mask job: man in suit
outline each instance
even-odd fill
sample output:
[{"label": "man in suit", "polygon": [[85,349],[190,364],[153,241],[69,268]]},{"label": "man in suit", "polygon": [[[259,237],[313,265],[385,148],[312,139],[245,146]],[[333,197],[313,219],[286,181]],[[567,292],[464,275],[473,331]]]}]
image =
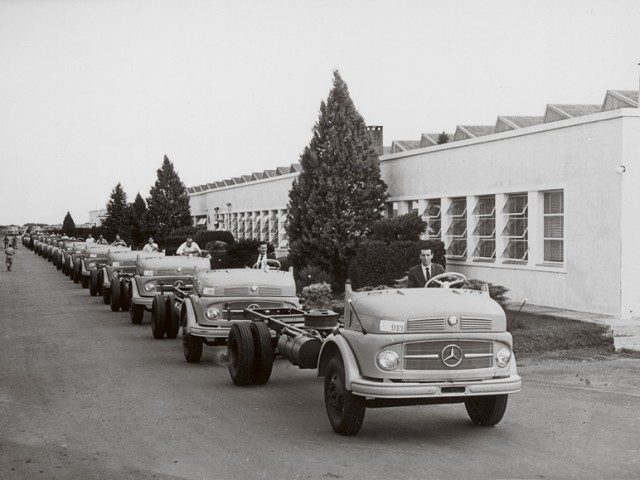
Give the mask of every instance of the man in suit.
[{"label": "man in suit", "polygon": [[[420,259],[421,263],[411,268],[408,273],[408,281],[407,288],[423,288],[428,280],[439,274],[445,273],[444,268],[440,265],[432,262],[433,253],[431,248],[429,247],[420,250]],[[437,287],[437,284],[433,283],[430,287]]]},{"label": "man in suit", "polygon": [[276,258],[272,253],[271,255],[267,254],[267,242],[261,242],[258,247],[258,253],[252,256],[246,266],[249,268],[264,269],[268,269],[267,260]]}]

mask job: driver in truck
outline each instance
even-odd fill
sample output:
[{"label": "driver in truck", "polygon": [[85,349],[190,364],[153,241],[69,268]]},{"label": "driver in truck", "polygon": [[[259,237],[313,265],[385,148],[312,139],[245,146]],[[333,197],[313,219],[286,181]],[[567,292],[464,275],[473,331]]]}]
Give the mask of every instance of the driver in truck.
[{"label": "driver in truck", "polygon": [[[426,247],[420,250],[420,261],[421,263],[411,268],[408,273],[408,279],[407,288],[423,288],[428,281],[435,276],[446,272],[440,264],[432,263],[433,252],[431,247]],[[434,284],[429,286],[437,287],[438,286]]]}]

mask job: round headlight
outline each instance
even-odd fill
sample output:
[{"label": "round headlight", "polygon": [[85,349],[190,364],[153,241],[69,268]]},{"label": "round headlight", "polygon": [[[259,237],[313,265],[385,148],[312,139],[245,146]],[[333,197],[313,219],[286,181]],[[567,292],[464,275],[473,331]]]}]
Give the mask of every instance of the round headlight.
[{"label": "round headlight", "polygon": [[220,312],[218,308],[211,306],[205,310],[205,314],[206,318],[210,320],[214,320],[218,318],[220,316]]},{"label": "round headlight", "polygon": [[89,262],[88,266],[90,267],[88,268],[94,268],[96,267],[96,263],[94,262]]},{"label": "round headlight", "polygon": [[149,282],[144,285],[144,289],[146,292],[150,292],[154,290],[155,289],[155,285],[153,282]]},{"label": "round headlight", "polygon": [[399,358],[397,352],[386,350],[379,353],[376,358],[376,362],[379,367],[384,370],[390,371],[397,368],[399,364]]},{"label": "round headlight", "polygon": [[503,367],[507,366],[509,364],[511,357],[511,351],[508,347],[504,347],[499,350],[496,355],[496,361],[498,365],[498,366]]},{"label": "round headlight", "polygon": [[451,326],[455,326],[458,322],[458,318],[454,315],[450,315],[447,320],[449,325]]}]

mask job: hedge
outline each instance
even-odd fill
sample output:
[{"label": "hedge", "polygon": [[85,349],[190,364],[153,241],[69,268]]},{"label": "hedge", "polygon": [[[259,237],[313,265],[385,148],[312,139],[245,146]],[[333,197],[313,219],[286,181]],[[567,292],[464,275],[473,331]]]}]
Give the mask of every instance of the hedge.
[{"label": "hedge", "polygon": [[211,231],[209,230],[201,230],[196,233],[194,237],[194,241],[202,248],[209,243],[215,241],[220,241],[224,242],[228,245],[232,245],[235,240],[232,233],[228,231],[220,230]]},{"label": "hedge", "polygon": [[433,262],[441,264],[446,269],[446,250],[442,241],[430,240],[428,241],[399,241],[389,243],[381,241],[365,241],[361,243],[353,260],[350,265],[349,275],[354,289],[382,285],[393,286],[397,280],[407,275],[408,269],[419,263],[420,249],[430,246],[434,252]]}]

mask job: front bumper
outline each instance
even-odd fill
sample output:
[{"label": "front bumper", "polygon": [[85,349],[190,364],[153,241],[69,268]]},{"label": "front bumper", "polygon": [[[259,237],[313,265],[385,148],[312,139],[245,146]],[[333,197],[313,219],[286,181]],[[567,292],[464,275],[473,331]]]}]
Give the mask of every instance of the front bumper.
[{"label": "front bumper", "polygon": [[213,341],[222,339],[227,340],[230,330],[233,321],[229,321],[227,325],[219,327],[206,327],[197,325],[195,326],[191,326],[189,330],[190,334],[197,337],[201,337],[208,341]]},{"label": "front bumper", "polygon": [[499,378],[487,380],[473,381],[431,382],[427,383],[409,382],[377,382],[358,377],[351,384],[351,392],[355,395],[378,398],[402,399],[417,398],[431,398],[462,397],[484,395],[495,395],[516,393],[521,390],[521,378],[518,374],[503,378]]}]

